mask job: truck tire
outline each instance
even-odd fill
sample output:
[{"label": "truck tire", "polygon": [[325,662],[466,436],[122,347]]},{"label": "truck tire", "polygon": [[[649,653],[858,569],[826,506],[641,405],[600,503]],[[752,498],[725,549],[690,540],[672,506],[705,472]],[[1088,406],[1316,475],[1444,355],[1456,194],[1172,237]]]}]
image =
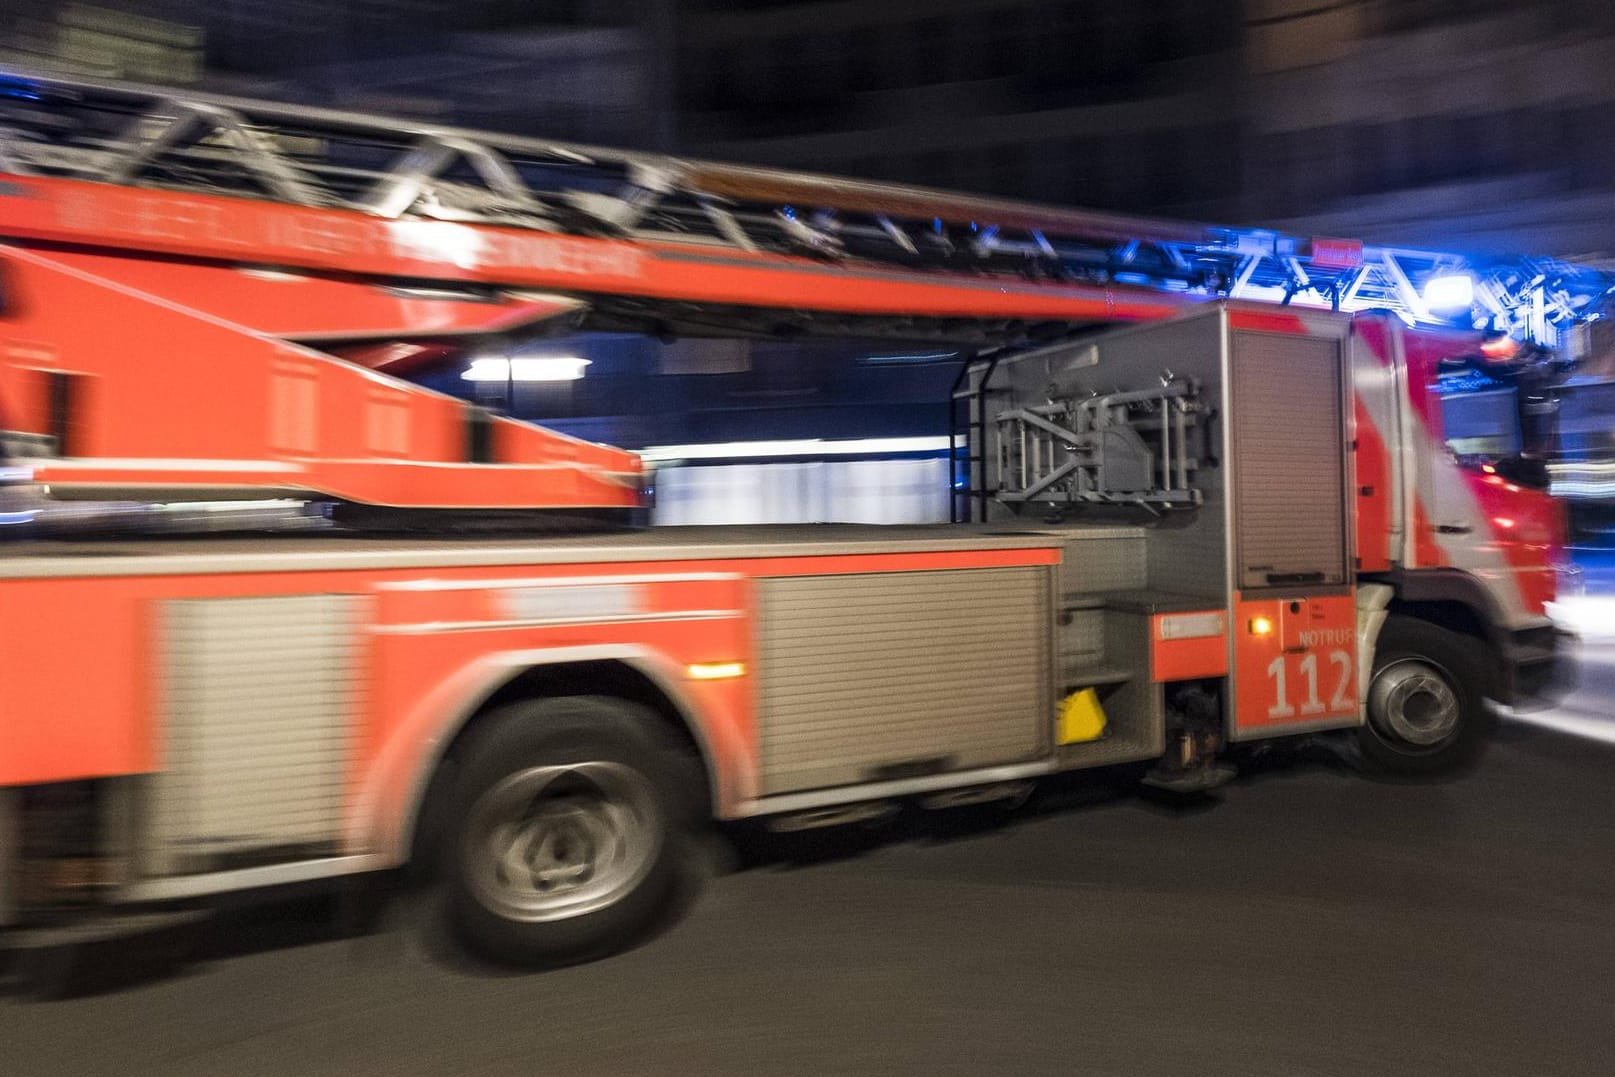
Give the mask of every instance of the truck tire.
[{"label": "truck tire", "polygon": [[1479,687],[1484,678],[1476,641],[1421,620],[1393,615],[1385,621],[1376,646],[1372,675],[1367,694],[1367,722],[1356,732],[1360,758],[1370,772],[1389,777],[1416,778],[1462,773],[1477,763],[1489,740],[1495,720],[1487,707]]},{"label": "truck tire", "polygon": [[682,867],[691,798],[679,787],[677,754],[658,741],[659,718],[647,710],[623,701],[590,696],[516,702],[489,716],[462,753],[445,829],[443,876],[449,925],[460,941],[479,956],[503,964],[542,967],[587,960],[623,949],[652,928],[670,906]]}]

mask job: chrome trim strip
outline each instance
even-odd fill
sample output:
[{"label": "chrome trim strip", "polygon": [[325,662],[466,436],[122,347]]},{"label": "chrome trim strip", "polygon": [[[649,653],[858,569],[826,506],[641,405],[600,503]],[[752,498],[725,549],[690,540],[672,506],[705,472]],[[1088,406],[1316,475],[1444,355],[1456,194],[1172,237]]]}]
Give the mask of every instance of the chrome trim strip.
[{"label": "chrome trim strip", "polygon": [[743,801],[735,805],[734,818],[783,813],[888,797],[914,794],[950,788],[1007,781],[1050,774],[1056,769],[1053,760],[1046,759],[1029,763],[1006,765],[882,782],[846,786],[800,793],[784,794]]},{"label": "chrome trim strip", "polygon": [[566,617],[534,619],[445,622],[425,622],[405,624],[372,626],[369,632],[380,635],[415,635],[432,633],[579,625],[593,625],[731,619],[744,617],[743,611],[732,609],[673,611],[664,613]]},{"label": "chrome trim strip", "polygon": [[[193,458],[93,457],[50,457],[26,460],[34,466],[63,471],[94,471],[115,470],[201,472],[245,472],[275,474],[303,474],[311,470],[310,464],[274,460]],[[558,462],[538,462],[474,464],[469,466],[484,471],[583,471],[621,476],[637,476],[637,472],[611,471],[593,468],[583,463],[562,461]],[[467,468],[465,463],[365,457],[329,457],[313,461],[315,467],[330,464],[398,464],[422,471]]]},{"label": "chrome trim strip", "polygon": [[219,472],[245,472],[275,474],[300,474],[308,470],[304,465],[284,461],[251,459],[101,457],[85,457],[73,458],[51,457],[26,462],[53,470],[70,471],[89,471],[127,469],[154,471]]},{"label": "chrome trim strip", "polygon": [[[474,549],[413,547],[364,551],[337,549],[313,551],[201,553],[185,554],[170,547],[161,554],[112,552],[82,544],[97,556],[58,556],[14,550],[0,560],[0,578],[77,578],[107,576],[151,576],[506,566],[530,569],[538,565],[723,559],[752,561],[837,555],[881,557],[925,553],[966,554],[983,551],[1049,549],[1064,545],[1049,535],[1001,536],[966,536],[940,540],[895,540],[886,545],[870,541],[785,542],[768,546],[765,525],[758,526],[762,534],[750,536],[750,542],[688,544],[614,543],[602,535],[589,545],[539,544]],[[906,567],[892,571],[926,571]]]},{"label": "chrome trim strip", "polygon": [[723,582],[744,579],[743,574],[722,572],[701,572],[678,574],[630,574],[566,577],[459,580],[431,579],[380,582],[373,590],[392,592],[432,592],[504,588],[557,587],[595,585],[624,585],[642,583]]},{"label": "chrome trim strip", "polygon": [[382,869],[391,865],[386,858],[378,854],[357,854],[202,874],[142,879],[121,889],[118,893],[119,900],[133,902],[170,900],[308,881]]}]

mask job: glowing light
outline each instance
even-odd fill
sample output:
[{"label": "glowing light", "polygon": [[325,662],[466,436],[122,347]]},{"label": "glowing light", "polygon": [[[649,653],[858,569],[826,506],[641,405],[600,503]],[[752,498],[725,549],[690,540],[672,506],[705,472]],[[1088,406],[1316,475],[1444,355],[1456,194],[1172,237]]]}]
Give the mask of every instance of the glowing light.
[{"label": "glowing light", "polygon": [[1271,634],[1275,628],[1273,622],[1270,618],[1263,616],[1256,616],[1249,621],[1248,627],[1251,634],[1257,636],[1266,636]]},{"label": "glowing light", "polygon": [[390,222],[389,237],[394,253],[402,257],[431,262],[446,262],[463,269],[472,269],[480,265],[484,257],[484,238],[476,228],[456,223],[428,220],[406,220]]},{"label": "glowing light", "polygon": [[1422,294],[1425,305],[1433,311],[1446,312],[1456,312],[1469,308],[1474,302],[1474,282],[1468,274],[1448,274],[1430,278],[1423,287]]},{"label": "glowing light", "polygon": [[639,455],[651,461],[734,459],[761,459],[818,456],[877,455],[904,453],[933,453],[946,451],[951,445],[948,437],[892,437],[835,441],[807,439],[659,446],[646,447]]},{"label": "glowing light", "polygon": [[1491,521],[1500,528],[1507,530],[1515,527],[1517,522],[1514,518],[1499,516],[1494,516]]},{"label": "glowing light", "polygon": [[1566,734],[1609,744],[1615,744],[1615,726],[1601,716],[1589,716],[1567,707],[1562,707],[1543,713],[1505,712],[1512,720]]},{"label": "glowing light", "polygon": [[1519,351],[1519,343],[1510,337],[1506,336],[1484,342],[1481,347],[1482,354],[1487,360],[1498,361],[1515,358]]},{"label": "glowing light", "polygon": [[577,380],[584,376],[584,368],[590,364],[589,360],[574,356],[505,358],[494,356],[472,358],[470,367],[461,374],[463,380],[475,382],[547,382]]},{"label": "glowing light", "polygon": [[1496,469],[1494,465],[1488,463],[1482,465],[1482,471],[1487,474],[1490,475],[1496,474]]},{"label": "glowing light", "polygon": [[724,662],[694,663],[687,666],[686,671],[691,679],[700,680],[713,680],[738,678],[746,674],[745,665],[737,661]]}]

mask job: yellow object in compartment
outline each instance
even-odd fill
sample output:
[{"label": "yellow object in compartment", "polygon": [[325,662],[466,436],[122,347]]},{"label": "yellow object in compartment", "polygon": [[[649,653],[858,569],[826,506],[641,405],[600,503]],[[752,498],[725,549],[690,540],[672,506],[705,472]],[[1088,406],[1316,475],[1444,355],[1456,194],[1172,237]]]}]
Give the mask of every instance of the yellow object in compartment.
[{"label": "yellow object in compartment", "polygon": [[1090,687],[1079,690],[1066,697],[1060,704],[1057,720],[1057,742],[1062,745],[1092,741],[1102,736],[1106,727],[1106,718],[1095,689]]}]

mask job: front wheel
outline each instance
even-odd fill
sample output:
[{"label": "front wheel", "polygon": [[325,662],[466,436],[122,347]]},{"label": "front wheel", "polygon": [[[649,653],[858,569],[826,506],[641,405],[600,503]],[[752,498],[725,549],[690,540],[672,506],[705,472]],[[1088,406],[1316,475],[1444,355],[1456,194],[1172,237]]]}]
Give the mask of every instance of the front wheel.
[{"label": "front wheel", "polygon": [[450,818],[446,880],[451,927],[470,948],[490,960],[519,965],[553,965],[597,957],[624,947],[654,924],[670,903],[686,830],[671,750],[656,741],[656,716],[623,701],[582,697],[520,702],[489,716],[464,753]]},{"label": "front wheel", "polygon": [[1475,655],[1477,642],[1424,621],[1394,616],[1388,618],[1379,635],[1367,697],[1368,720],[1358,731],[1358,745],[1363,761],[1372,772],[1396,777],[1426,777],[1465,771],[1476,763],[1488,742],[1494,720],[1479,688],[1484,671]]}]

